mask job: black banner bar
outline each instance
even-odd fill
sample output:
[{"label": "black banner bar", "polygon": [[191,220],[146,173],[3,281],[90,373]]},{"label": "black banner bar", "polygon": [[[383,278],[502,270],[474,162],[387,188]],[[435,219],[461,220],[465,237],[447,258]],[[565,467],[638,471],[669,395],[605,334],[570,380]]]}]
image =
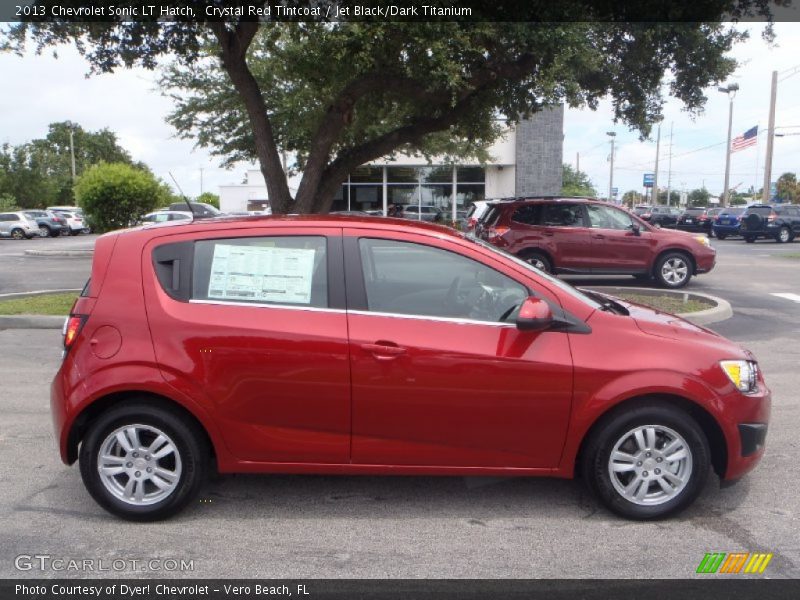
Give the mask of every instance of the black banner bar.
[{"label": "black banner bar", "polygon": [[800,580],[768,580],[737,576],[725,579],[705,576],[694,580],[523,580],[519,579],[499,580],[383,580],[269,579],[215,580],[193,579],[85,579],[65,579],[51,580],[21,579],[0,581],[0,600],[84,600],[98,598],[104,600],[194,600],[207,598],[211,600],[235,600],[275,598],[292,598],[300,600],[385,600],[392,599],[415,600],[452,599],[467,600],[477,599],[610,600],[704,600],[735,598],[739,600],[794,600],[800,597]]}]

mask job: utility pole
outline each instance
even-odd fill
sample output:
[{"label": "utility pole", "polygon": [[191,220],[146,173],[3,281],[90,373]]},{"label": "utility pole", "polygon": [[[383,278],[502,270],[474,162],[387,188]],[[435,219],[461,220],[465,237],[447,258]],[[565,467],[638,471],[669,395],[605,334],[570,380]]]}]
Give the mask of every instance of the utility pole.
[{"label": "utility pole", "polygon": [[729,100],[729,117],[727,141],[726,154],[726,161],[722,207],[728,206],[729,196],[730,163],[731,149],[732,119],[733,105],[733,101],[736,92],[739,88],[738,84],[732,83],[725,87],[718,87],[718,91],[728,94]]},{"label": "utility pole", "polygon": [[204,169],[202,167],[198,170],[200,170],[200,195],[202,195],[204,191],[203,180],[203,173]]},{"label": "utility pole", "polygon": [[674,121],[670,126],[670,139],[668,161],[668,180],[666,202],[667,206],[671,206],[671,164],[673,148],[673,129]]},{"label": "utility pole", "polygon": [[74,130],[70,128],[70,142],[71,164],[71,172],[73,184],[75,183],[76,177],[76,169],[74,149]]},{"label": "utility pole", "polygon": [[767,144],[765,166],[764,183],[762,193],[762,202],[766,204],[771,200],[770,196],[771,186],[771,174],[773,154],[773,148],[775,125],[775,115],[778,75],[778,71],[772,71],[772,78],[769,116],[767,134]]},{"label": "utility pole", "polygon": [[615,145],[615,140],[616,132],[607,132],[607,134],[611,139],[610,167],[608,198],[608,202],[612,202],[613,178],[614,161]]},{"label": "utility pole", "polygon": [[580,171],[580,155],[578,151],[576,154],[576,173],[579,173]]},{"label": "utility pole", "polygon": [[660,140],[660,133],[661,125],[659,122],[657,137],[657,143],[655,165],[653,187],[653,204],[656,205],[658,204],[658,180],[659,162]]}]

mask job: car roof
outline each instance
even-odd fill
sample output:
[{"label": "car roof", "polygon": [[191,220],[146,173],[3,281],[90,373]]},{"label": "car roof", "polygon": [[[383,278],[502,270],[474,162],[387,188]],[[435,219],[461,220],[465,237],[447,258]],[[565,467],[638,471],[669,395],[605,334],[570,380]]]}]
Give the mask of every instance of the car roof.
[{"label": "car roof", "polygon": [[151,231],[163,231],[165,227],[169,227],[171,232],[180,233],[211,231],[215,229],[228,230],[231,225],[241,224],[242,226],[268,229],[294,226],[313,227],[345,227],[379,229],[390,231],[405,231],[409,233],[432,233],[460,239],[464,235],[446,226],[420,221],[389,217],[346,215],[314,214],[312,215],[270,215],[224,216],[188,221],[172,221],[161,223],[150,223],[127,229],[111,232],[111,234],[124,234]]}]

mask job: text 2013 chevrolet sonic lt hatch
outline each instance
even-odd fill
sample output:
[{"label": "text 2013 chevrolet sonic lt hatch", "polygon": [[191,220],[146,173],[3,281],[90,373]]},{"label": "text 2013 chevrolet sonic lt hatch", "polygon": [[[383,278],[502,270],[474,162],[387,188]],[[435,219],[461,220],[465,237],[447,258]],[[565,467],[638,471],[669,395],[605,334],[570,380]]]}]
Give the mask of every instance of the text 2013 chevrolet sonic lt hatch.
[{"label": "text 2013 chevrolet sonic lt hatch", "polygon": [[753,355],[723,337],[678,318],[606,296],[583,293],[488,244],[434,225],[389,219],[315,216],[220,219],[159,224],[104,235],[97,239],[91,277],[65,324],[63,362],[52,384],[52,412],[63,462],[78,461],[86,489],[103,508],[125,519],[152,520],[171,516],[194,499],[212,463],[220,472],[530,476],[583,477],[608,509],[631,519],[658,518],[689,506],[703,488],[711,466],[725,480],[737,479],[755,466],[763,454],[771,397]]}]

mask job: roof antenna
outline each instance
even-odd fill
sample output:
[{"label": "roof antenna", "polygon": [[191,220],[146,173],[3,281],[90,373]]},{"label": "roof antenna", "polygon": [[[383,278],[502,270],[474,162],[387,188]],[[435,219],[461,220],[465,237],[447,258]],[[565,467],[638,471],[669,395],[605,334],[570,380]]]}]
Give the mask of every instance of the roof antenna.
[{"label": "roof antenna", "polygon": [[189,208],[189,212],[191,213],[192,217],[192,222],[194,221],[195,213],[191,204],[189,200],[182,190],[180,186],[175,178],[171,172],[168,172],[173,181],[178,189],[183,199]]}]

